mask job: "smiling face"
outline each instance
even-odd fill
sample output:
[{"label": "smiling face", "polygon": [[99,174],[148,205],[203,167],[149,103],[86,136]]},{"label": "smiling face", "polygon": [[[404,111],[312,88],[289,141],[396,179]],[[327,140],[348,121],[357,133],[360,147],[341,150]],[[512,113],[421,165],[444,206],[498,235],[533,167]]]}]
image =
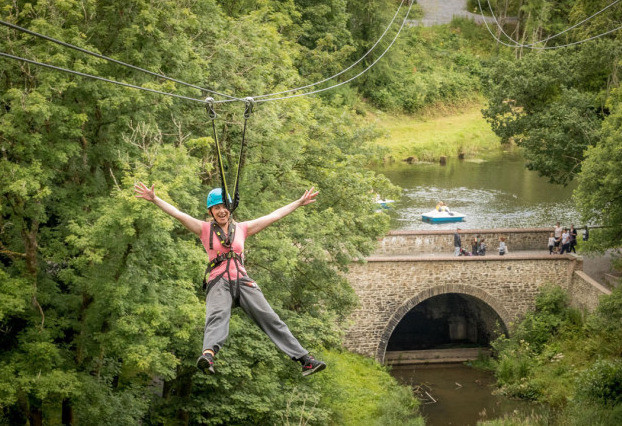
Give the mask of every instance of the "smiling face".
[{"label": "smiling face", "polygon": [[230,213],[228,209],[222,204],[218,204],[213,206],[208,210],[210,214],[221,228],[225,226],[228,222],[230,217]]}]

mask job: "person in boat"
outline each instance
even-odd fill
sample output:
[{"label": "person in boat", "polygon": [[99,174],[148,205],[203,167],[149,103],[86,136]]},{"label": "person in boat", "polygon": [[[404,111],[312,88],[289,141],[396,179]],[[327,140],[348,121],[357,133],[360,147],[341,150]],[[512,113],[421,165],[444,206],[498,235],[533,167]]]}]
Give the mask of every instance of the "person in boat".
[{"label": "person in boat", "polygon": [[442,201],[439,201],[436,206],[436,210],[439,212],[445,212],[451,215],[453,215],[450,210],[448,206]]},{"label": "person in boat", "polygon": [[197,367],[205,373],[215,374],[214,359],[226,340],[229,332],[229,324],[232,307],[239,306],[246,312],[279,348],[292,359],[302,364],[302,374],[306,376],[322,370],[326,367],[325,363],[314,358],[298,341],[268,303],[259,287],[248,275],[243,263],[243,251],[246,238],[257,233],[301,207],[315,202],[319,192],[309,189],[297,200],[276,210],[265,216],[249,221],[238,223],[233,220],[230,212],[224,205],[222,189],[218,188],[211,190],[207,198],[207,210],[212,219],[209,223],[192,217],[156,196],[153,184],[150,189],[142,181],[135,185],[136,197],[150,201],[166,213],[178,220],[189,230],[200,238],[208,254],[209,260],[207,272],[206,318],[202,354],[197,361]]}]

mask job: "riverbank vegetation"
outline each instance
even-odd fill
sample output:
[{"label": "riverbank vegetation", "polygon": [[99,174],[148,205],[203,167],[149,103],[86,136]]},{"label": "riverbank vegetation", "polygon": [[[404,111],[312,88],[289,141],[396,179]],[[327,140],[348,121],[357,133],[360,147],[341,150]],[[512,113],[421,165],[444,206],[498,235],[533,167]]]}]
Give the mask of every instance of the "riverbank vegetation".
[{"label": "riverbank vegetation", "polygon": [[491,151],[496,151],[500,149],[499,139],[492,131],[489,125],[483,118],[481,114],[482,103],[478,103],[456,106],[439,111],[435,108],[431,111],[419,113],[415,116],[378,113],[375,123],[384,136],[378,139],[376,143],[387,150],[385,161],[436,161],[441,157],[455,157],[461,154],[468,158],[479,156]]},{"label": "riverbank vegetation", "polygon": [[[622,421],[622,287],[616,288],[611,295],[603,296],[595,313],[585,315],[570,306],[566,292],[558,287],[549,286],[543,289],[537,297],[535,310],[527,315],[516,327],[510,339],[503,336],[492,343],[496,355],[491,364],[497,378],[500,392],[506,395],[542,403],[549,408],[540,410],[529,419],[531,424],[554,425],[617,425]],[[509,418],[483,423],[487,425],[514,425],[525,424],[525,419]]]}]

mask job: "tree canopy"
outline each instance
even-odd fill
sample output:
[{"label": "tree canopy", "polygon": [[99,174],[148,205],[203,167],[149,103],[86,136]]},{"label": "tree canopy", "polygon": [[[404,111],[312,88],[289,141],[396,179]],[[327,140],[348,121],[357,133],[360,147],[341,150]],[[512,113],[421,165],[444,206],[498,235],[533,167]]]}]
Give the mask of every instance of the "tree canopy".
[{"label": "tree canopy", "polygon": [[[518,2],[504,2],[525,18],[519,21],[524,30],[516,28],[515,39],[524,42],[536,43],[541,40],[546,42],[535,46],[551,48],[530,50],[522,48],[515,48],[517,59],[500,58],[493,60],[484,82],[488,103],[483,113],[503,142],[513,141],[522,148],[530,169],[537,171],[552,182],[566,185],[575,178],[580,182],[575,194],[578,206],[586,224],[604,225],[604,230],[596,235],[588,249],[603,249],[619,247],[621,239],[621,207],[617,177],[622,173],[622,169],[616,155],[620,150],[619,94],[621,45],[619,31],[608,32],[615,29],[622,17],[622,7],[615,5],[598,14],[603,9],[612,5],[609,1],[526,0]],[[503,2],[494,2],[493,9],[499,11]],[[584,43],[579,42],[600,35],[606,36]],[[559,50],[553,48],[569,44],[572,45]],[[560,37],[552,37],[563,31]],[[525,29],[531,24],[532,31]]]},{"label": "tree canopy", "polygon": [[[206,254],[199,241],[171,218],[135,198],[131,187],[138,180],[155,183],[158,195],[195,217],[205,217],[205,195],[218,183],[207,115],[202,105],[104,83],[9,60],[1,60],[0,135],[0,325],[0,408],[8,423],[72,422],[101,425],[113,419],[115,424],[160,423],[177,419],[199,423],[277,423],[292,416],[323,424],[332,415],[328,403],[320,403],[320,383],[298,380],[299,372],[246,317],[233,315],[230,343],[221,351],[218,380],[195,375],[204,318],[204,295],[200,289]],[[321,190],[321,202],[295,214],[254,238],[248,246],[248,267],[277,311],[307,348],[318,350],[340,346],[339,326],[356,300],[341,273],[350,260],[369,253],[377,236],[388,230],[387,216],[373,212],[373,194],[398,195],[386,179],[363,168],[375,133],[344,107],[327,105],[322,99],[303,98],[286,102],[262,104],[251,119],[238,220],[260,216],[296,198],[312,184]],[[254,94],[301,84],[300,68],[312,76],[324,70],[326,58],[343,58],[353,50],[343,2],[310,3],[282,2],[239,3],[210,1],[72,1],[2,2],[6,20],[110,57],[221,92]],[[1,50],[28,58],[161,91],[201,98],[200,92],[4,28]],[[243,105],[234,102],[220,107],[218,125],[227,160],[235,157],[240,142]],[[335,35],[321,31],[330,22]]]}]

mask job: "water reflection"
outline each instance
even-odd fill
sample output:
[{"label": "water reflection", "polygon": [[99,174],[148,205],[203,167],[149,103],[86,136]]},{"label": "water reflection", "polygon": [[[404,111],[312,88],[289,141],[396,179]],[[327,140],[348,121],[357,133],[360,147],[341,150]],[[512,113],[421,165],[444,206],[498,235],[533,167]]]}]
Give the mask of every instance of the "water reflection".
[{"label": "water reflection", "polygon": [[471,161],[467,160],[449,159],[446,166],[435,164],[419,164],[407,165],[402,163],[378,169],[394,183],[403,188],[402,199],[394,204],[389,213],[392,219],[392,228],[405,230],[418,229],[454,229],[456,224],[428,224],[421,221],[421,214],[433,209],[438,200],[443,200],[451,209],[467,215],[466,221],[459,226],[466,229],[512,227],[538,227],[553,226],[556,221],[568,226],[572,223],[580,226],[580,218],[572,200],[572,192],[576,185],[563,186],[550,184],[535,172],[526,169],[524,160],[519,154],[511,152],[503,152],[491,156],[485,160]]}]

